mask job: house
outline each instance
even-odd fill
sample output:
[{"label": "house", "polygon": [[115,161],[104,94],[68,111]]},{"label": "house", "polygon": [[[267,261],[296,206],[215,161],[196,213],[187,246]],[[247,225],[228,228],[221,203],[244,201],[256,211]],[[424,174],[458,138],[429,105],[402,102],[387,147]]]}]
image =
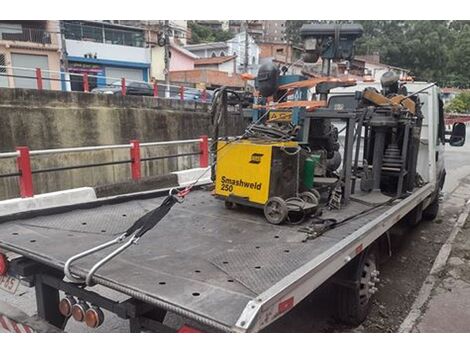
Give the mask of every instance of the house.
[{"label": "house", "polygon": [[239,74],[234,73],[230,74],[226,72],[210,69],[193,69],[195,70],[174,71],[170,72],[170,79],[173,84],[184,83],[184,84],[189,83],[193,84],[198,87],[205,87],[209,89],[213,89],[218,87],[225,86],[238,89],[244,87],[245,83]]},{"label": "house", "polygon": [[448,103],[452,100],[458,95],[462,93],[466,93],[470,92],[470,90],[468,89],[464,89],[449,87],[444,87],[442,88],[441,89],[441,97],[443,101],[444,105]]},{"label": "house", "polygon": [[379,81],[382,76],[385,72],[392,71],[399,75],[400,78],[404,78],[409,76],[410,70],[390,65],[384,64],[380,62],[380,57],[377,53],[372,55],[358,55],[354,57],[354,61],[356,61],[356,64],[362,65],[364,68],[364,75],[370,75],[374,80]]},{"label": "house", "polygon": [[[195,67],[195,60],[198,59],[198,56],[178,45],[174,41],[170,39],[170,72],[174,71],[189,70],[193,70]],[[158,46],[159,45],[152,47],[151,52],[152,61],[151,68],[151,76],[152,80],[165,80],[165,51],[164,47]]]},{"label": "house", "polygon": [[201,58],[215,57],[224,56],[230,56],[229,49],[229,45],[225,42],[210,42],[212,43],[207,43],[193,44],[184,46],[185,49],[191,52]]},{"label": "house", "polygon": [[[145,29],[106,22],[92,21],[62,21],[63,34],[65,38],[65,49],[67,53],[68,69],[69,73],[87,73],[92,76],[89,80],[90,89],[101,87],[123,78],[131,80],[149,81],[150,51],[146,44]],[[83,77],[71,75],[71,90],[83,91]]]},{"label": "house", "polygon": [[[252,36],[248,34],[247,36],[245,32],[241,32],[231,39],[226,42],[228,46],[229,53],[236,55],[236,67],[238,73],[242,73],[247,72],[251,74],[256,75],[258,71],[259,65],[260,48],[259,47]],[[248,59],[247,66],[245,68],[245,60]],[[245,57],[245,48],[249,49],[248,50]],[[246,38],[248,38],[248,45],[246,45]]]},{"label": "house", "polygon": [[[61,90],[61,85],[59,80],[61,68],[61,46],[59,25],[59,21],[0,21],[0,87],[21,88],[37,89],[37,84],[35,78],[36,74],[35,69],[39,67],[42,71],[43,83],[43,89],[48,89]],[[21,77],[12,77],[11,75],[23,76]]]},{"label": "house", "polygon": [[196,69],[202,69],[215,70],[230,73],[228,74],[236,73],[236,55],[230,56],[224,56],[204,58],[200,58],[195,60],[194,65]]}]

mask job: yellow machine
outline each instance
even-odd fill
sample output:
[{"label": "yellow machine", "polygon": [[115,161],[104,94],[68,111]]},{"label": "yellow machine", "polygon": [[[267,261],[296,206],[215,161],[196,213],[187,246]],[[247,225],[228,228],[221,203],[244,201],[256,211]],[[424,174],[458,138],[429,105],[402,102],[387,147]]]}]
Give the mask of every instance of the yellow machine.
[{"label": "yellow machine", "polygon": [[247,139],[233,142],[219,141],[217,148],[217,156],[215,190],[216,196],[225,199],[227,207],[232,208],[235,204],[239,204],[263,208],[268,221],[277,224],[286,220],[289,210],[300,210],[304,211],[318,205],[318,201],[312,195],[299,194],[299,187],[302,162],[299,144],[293,141],[279,142],[257,139]]},{"label": "yellow machine", "polygon": [[235,202],[248,202],[264,206],[271,196],[292,197],[297,193],[296,182],[298,178],[297,162],[298,156],[293,154],[298,150],[298,142],[276,142],[243,140],[234,142],[219,142],[218,145],[215,194]]}]

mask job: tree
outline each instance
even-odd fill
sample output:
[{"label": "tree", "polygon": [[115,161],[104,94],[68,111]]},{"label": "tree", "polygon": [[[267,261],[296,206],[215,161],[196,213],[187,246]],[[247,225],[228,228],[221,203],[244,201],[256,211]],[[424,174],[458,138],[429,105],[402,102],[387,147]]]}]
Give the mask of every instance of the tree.
[{"label": "tree", "polygon": [[234,37],[231,32],[222,30],[212,29],[209,27],[197,24],[197,23],[191,21],[187,24],[191,31],[191,39],[190,44],[196,44],[209,42],[220,41],[226,41]]},{"label": "tree", "polygon": [[466,113],[470,112],[470,92],[464,92],[459,94],[448,104],[447,104],[445,108],[446,112],[457,113]]}]

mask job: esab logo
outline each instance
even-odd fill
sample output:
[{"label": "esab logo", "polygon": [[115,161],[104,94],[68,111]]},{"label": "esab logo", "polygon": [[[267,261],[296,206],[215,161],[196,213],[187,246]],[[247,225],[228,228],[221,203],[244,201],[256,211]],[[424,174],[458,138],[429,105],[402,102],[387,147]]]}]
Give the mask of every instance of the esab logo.
[{"label": "esab logo", "polygon": [[257,153],[253,153],[251,156],[251,160],[248,162],[254,164],[259,164],[261,163],[261,159],[264,154]]}]

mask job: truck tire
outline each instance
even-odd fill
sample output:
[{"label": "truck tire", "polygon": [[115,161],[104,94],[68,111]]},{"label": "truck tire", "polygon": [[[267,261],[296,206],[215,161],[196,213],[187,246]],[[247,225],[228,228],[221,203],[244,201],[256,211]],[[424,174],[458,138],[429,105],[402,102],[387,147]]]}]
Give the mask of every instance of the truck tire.
[{"label": "truck tire", "polygon": [[353,287],[342,286],[338,286],[337,293],[337,303],[336,318],[341,322],[348,325],[356,326],[362,323],[366,318],[372,306],[372,297],[376,290],[375,284],[379,281],[377,277],[379,273],[377,269],[378,259],[378,255],[376,249],[371,249],[360,258],[351,272],[353,276],[351,279],[359,283]]},{"label": "truck tire", "polygon": [[437,216],[439,211],[439,196],[436,196],[435,198],[429,206],[423,210],[423,214],[422,214],[424,219],[430,221],[434,220]]}]

